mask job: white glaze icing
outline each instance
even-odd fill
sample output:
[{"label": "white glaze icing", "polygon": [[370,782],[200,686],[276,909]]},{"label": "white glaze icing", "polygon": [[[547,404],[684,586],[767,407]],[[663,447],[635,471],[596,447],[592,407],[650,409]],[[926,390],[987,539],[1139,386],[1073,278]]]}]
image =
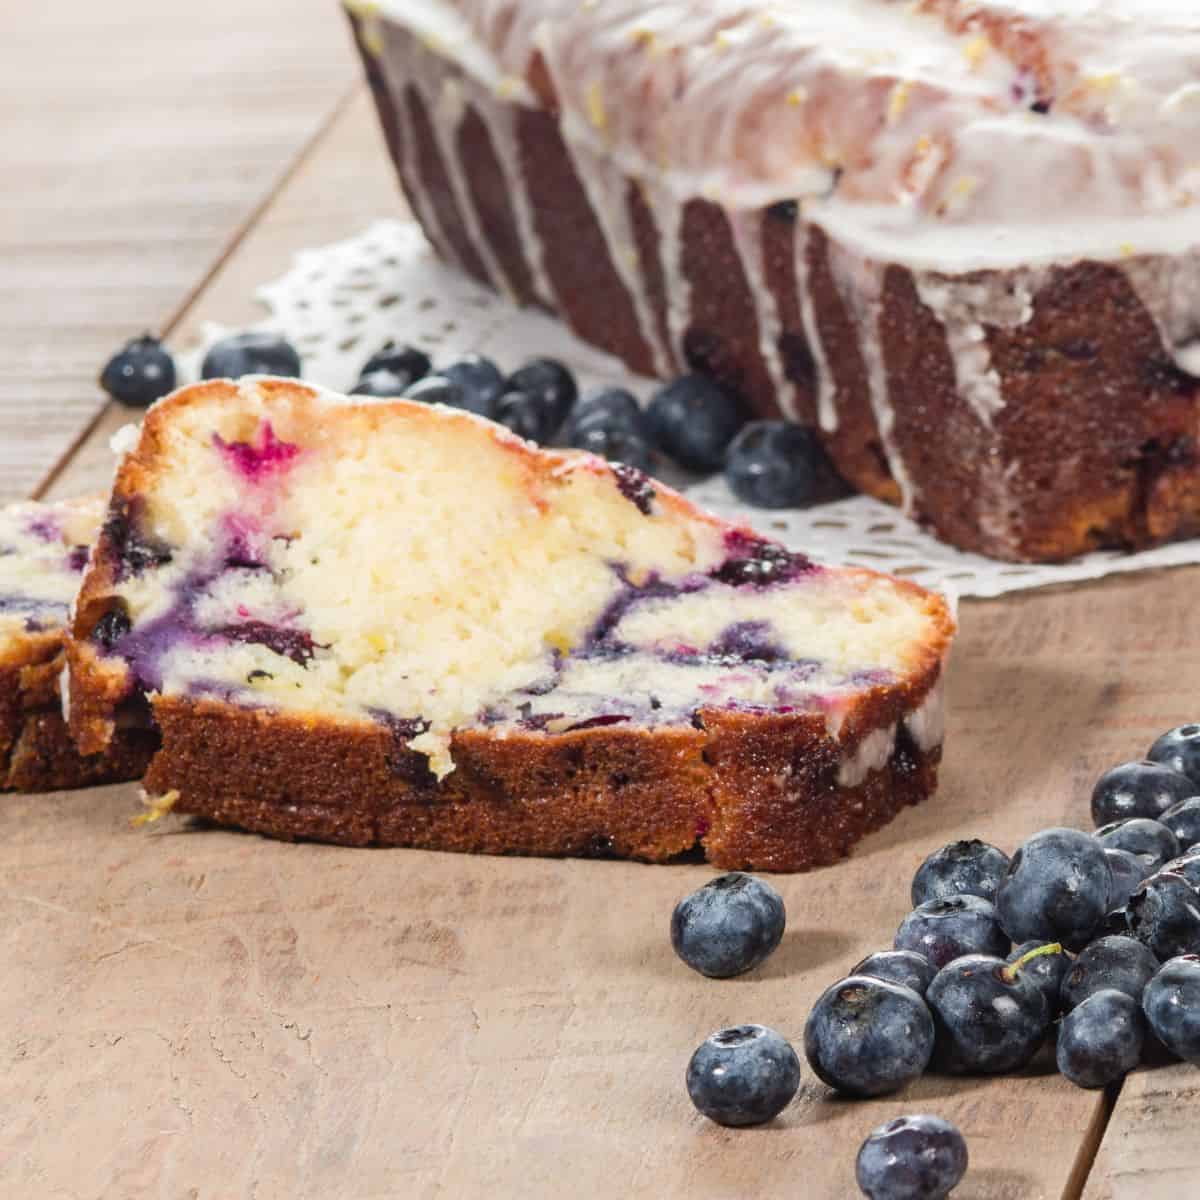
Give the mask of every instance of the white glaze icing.
[{"label": "white glaze icing", "polygon": [[798,220],[796,232],[795,255],[795,273],[798,299],[807,345],[814,362],[818,423],[825,433],[835,433],[838,427],[838,417],[836,403],[836,383],[825,352],[816,313],[811,284],[809,279],[808,250],[814,227]]}]

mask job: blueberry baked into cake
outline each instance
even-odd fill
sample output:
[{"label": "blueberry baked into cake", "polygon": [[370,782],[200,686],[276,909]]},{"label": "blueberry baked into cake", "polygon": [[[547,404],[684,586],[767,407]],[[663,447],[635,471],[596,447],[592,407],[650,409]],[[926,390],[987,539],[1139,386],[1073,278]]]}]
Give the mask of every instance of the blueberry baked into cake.
[{"label": "blueberry baked into cake", "polygon": [[101,752],[86,756],[78,754],[63,718],[59,687],[69,607],[77,590],[105,509],[102,499],[54,503],[20,503],[0,510],[0,790],[38,792],[136,778],[147,764],[154,740],[144,732],[119,730]]},{"label": "blueberry baked into cake", "polygon": [[517,299],[559,312],[576,333],[650,375],[696,369],[740,390],[760,411],[816,427],[842,475],[862,491],[898,503],[948,542],[1003,559],[1055,560],[1098,546],[1140,546],[1200,532],[1200,13],[1196,0],[658,0],[347,0],[390,150],[412,209],[440,256]]},{"label": "blueberry baked into cake", "polygon": [[485,852],[620,855],[659,862],[698,848],[715,864],[794,870],[840,858],[860,836],[934,790],[941,739],[941,675],[954,624],[942,598],[868,570],[823,568],[746,529],[717,520],[643,474],[587,454],[543,451],[471,413],[406,401],[357,403],[289,381],[262,378],[194,385],[155,405],[119,469],[108,518],[80,592],[69,651],[71,727],[86,752],[104,751],[121,722],[148,710],[163,739],[145,786],[177,811],[273,835]]}]

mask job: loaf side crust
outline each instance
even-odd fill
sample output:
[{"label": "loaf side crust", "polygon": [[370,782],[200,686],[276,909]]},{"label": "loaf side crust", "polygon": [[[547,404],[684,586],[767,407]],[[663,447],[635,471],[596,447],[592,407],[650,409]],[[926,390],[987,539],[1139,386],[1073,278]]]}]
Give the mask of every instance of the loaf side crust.
[{"label": "loaf side crust", "polygon": [[[729,212],[705,198],[688,201],[669,240],[640,182],[592,155],[587,189],[560,131],[551,93],[542,88],[543,109],[500,99],[387,17],[382,18],[383,45],[366,45],[361,17],[351,13],[377,107],[411,207],[440,255],[517,299],[555,310],[577,334],[647,375],[702,369],[741,391],[760,413],[825,426],[821,435],[838,468],[860,491],[899,504],[950,544],[1005,560],[1055,561],[1101,547],[1139,548],[1200,532],[1200,382],[1178,368],[1132,280],[1171,271],[1172,258],[1144,258],[1128,264],[1081,262],[1027,272],[984,271],[945,277],[869,260],[833,242],[786,204],[749,214]],[[629,263],[616,263],[604,225],[621,230],[637,286],[628,286]],[[978,375],[966,383],[957,377],[965,354],[982,354]],[[666,258],[675,246],[679,278],[671,288]],[[455,106],[437,105],[444,89],[462,100]],[[523,179],[537,182],[519,201],[515,191]],[[534,240],[540,248],[536,264],[526,250]],[[1006,319],[976,322],[994,310]]]}]

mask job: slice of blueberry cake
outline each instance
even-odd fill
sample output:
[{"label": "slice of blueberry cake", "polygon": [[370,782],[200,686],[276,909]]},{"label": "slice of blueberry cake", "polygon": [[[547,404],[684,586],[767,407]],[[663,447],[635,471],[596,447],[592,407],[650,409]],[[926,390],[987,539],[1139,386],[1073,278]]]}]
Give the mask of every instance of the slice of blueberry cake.
[{"label": "slice of blueberry cake", "polygon": [[120,469],[100,543],[81,590],[70,647],[72,728],[86,751],[103,750],[124,715],[149,708],[163,740],[145,785],[180,811],[279,836],[487,852],[617,855],[659,861],[698,849],[719,865],[794,870],[842,857],[858,837],[933,790],[941,743],[940,679],[954,624],[942,598],[867,570],[823,568],[748,530],[715,519],[648,477],[589,455],[540,450],[491,423],[459,411],[404,401],[355,403],[286,380],[256,379],[188,387],[154,407]]},{"label": "slice of blueberry cake", "polygon": [[102,499],[50,503],[21,503],[0,510],[0,790],[35,792],[138,777],[148,762],[154,741],[143,732],[121,731],[101,752],[84,757],[77,752],[63,719],[59,689],[67,617],[105,510]]}]

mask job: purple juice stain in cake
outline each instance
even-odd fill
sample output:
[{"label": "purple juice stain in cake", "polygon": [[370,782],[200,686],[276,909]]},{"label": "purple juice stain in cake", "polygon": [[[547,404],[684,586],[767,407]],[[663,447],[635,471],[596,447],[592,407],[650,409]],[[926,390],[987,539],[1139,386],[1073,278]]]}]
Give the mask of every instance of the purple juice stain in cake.
[{"label": "purple juice stain in cake", "polygon": [[623,496],[637,507],[646,516],[650,516],[657,493],[649,477],[642,471],[626,464],[610,464],[610,468],[616,480],[618,489]]},{"label": "purple juice stain in cake", "polygon": [[643,584],[637,585],[630,581],[625,566],[618,564],[609,564],[620,581],[620,590],[606,606],[583,638],[581,645],[582,653],[574,657],[591,657],[594,651],[610,650],[619,645],[611,639],[613,631],[630,609],[639,603],[650,600],[672,598],[702,590],[709,584],[704,576],[689,576],[676,585],[664,581],[655,573],[651,573]]},{"label": "purple juice stain in cake", "polygon": [[60,539],[62,535],[61,525],[56,515],[48,513],[36,513],[27,519],[23,525],[23,530],[28,536],[45,543],[51,543]]},{"label": "purple juice stain in cake", "polygon": [[316,643],[307,631],[281,626],[258,620],[250,620],[239,624],[227,625],[212,631],[217,637],[247,644],[261,645],[276,654],[288,659],[305,668],[312,659],[317,648],[327,648]]},{"label": "purple juice stain in cake", "polygon": [[66,564],[68,570],[74,573],[81,573],[87,565],[90,554],[90,547],[86,545],[75,545],[67,555]]},{"label": "purple juice stain in cake", "polygon": [[562,732],[574,732],[614,725],[631,721],[631,716],[624,714],[607,713],[585,718],[570,725]]},{"label": "purple juice stain in cake", "polygon": [[430,768],[428,756],[410,748],[408,744],[412,739],[426,733],[430,726],[428,721],[422,718],[402,717],[384,710],[371,708],[368,712],[371,717],[390,732],[393,744],[387,756],[387,765],[392,774],[420,790],[427,791],[437,788],[437,779]]},{"label": "purple juice stain in cake", "polygon": [[707,651],[709,655],[721,659],[770,663],[790,660],[788,652],[774,637],[770,622],[763,620],[752,620],[733,623],[725,628],[710,644]]},{"label": "purple juice stain in cake", "polygon": [[735,586],[748,585],[758,587],[793,581],[801,576],[820,570],[806,555],[788,550],[783,546],[740,530],[732,530],[725,535],[726,561],[712,573],[712,578],[719,582]]},{"label": "purple juice stain in cake", "polygon": [[147,570],[166,565],[172,561],[172,552],[164,542],[144,535],[141,528],[144,517],[144,503],[139,496],[129,500],[114,498],[104,525],[101,536],[115,565],[114,578],[117,583],[127,578],[140,576]]},{"label": "purple juice stain in cake", "polygon": [[213,433],[213,443],[229,467],[251,484],[259,484],[276,475],[284,473],[301,453],[301,446],[278,439],[269,421],[262,421],[253,441],[247,442],[226,442],[219,434]]}]

